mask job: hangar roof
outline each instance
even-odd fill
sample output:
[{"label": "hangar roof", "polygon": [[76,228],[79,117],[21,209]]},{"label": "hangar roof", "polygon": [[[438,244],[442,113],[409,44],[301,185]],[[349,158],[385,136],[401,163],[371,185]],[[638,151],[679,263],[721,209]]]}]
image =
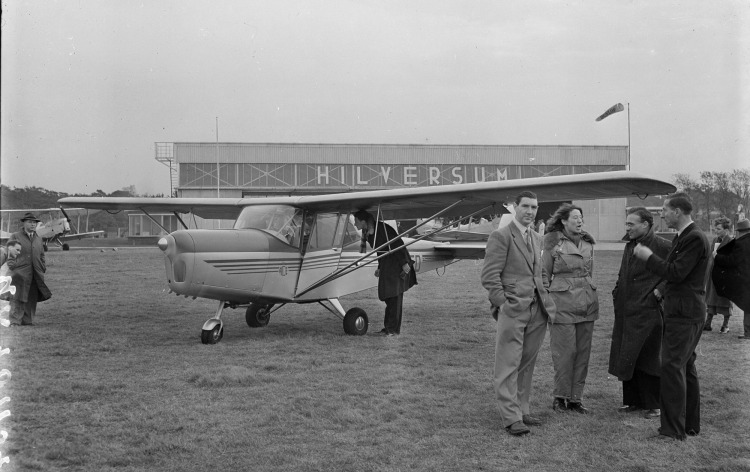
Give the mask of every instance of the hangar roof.
[{"label": "hangar roof", "polygon": [[366,164],[396,164],[401,163],[422,164],[453,164],[457,163],[487,165],[627,165],[627,146],[511,145],[411,145],[389,144],[323,144],[301,143],[244,143],[174,142],[174,157],[177,163],[210,163],[218,161],[225,163],[265,163]]}]

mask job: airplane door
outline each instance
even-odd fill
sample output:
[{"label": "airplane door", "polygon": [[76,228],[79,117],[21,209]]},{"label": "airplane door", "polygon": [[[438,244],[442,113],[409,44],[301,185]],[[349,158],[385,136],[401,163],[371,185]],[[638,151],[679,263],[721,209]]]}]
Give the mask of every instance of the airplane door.
[{"label": "airplane door", "polygon": [[[341,238],[336,235],[344,231],[344,225],[339,223],[346,220],[337,213],[319,213],[306,218],[303,238],[304,254],[297,285],[297,293],[301,292],[324,277],[332,273],[337,269],[341,255]],[[305,298],[327,298],[325,286],[305,294]]]}]

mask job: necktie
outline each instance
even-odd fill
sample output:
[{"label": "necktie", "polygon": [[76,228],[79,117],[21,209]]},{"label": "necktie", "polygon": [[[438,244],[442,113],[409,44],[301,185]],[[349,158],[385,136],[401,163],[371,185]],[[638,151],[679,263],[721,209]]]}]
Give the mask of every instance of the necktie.
[{"label": "necktie", "polygon": [[530,231],[531,230],[527,229],[525,234],[526,244],[528,250],[530,254],[533,254],[533,249],[530,235]]}]

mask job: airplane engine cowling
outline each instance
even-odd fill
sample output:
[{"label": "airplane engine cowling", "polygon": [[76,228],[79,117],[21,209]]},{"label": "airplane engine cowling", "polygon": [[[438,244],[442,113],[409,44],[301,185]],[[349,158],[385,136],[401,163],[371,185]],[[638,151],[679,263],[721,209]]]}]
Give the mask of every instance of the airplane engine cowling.
[{"label": "airplane engine cowling", "polygon": [[278,269],[269,267],[270,252],[299,253],[296,249],[281,242],[276,238],[260,230],[243,229],[241,230],[179,230],[163,238],[158,245],[166,256],[165,263],[169,286],[175,292],[182,295],[221,300],[237,303],[245,303],[262,298],[262,292],[267,271]]}]

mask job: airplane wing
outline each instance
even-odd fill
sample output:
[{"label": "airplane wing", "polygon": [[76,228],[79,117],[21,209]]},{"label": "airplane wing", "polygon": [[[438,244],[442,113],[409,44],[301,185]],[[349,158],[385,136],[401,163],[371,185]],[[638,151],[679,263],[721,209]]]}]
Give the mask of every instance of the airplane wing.
[{"label": "airplane wing", "polygon": [[[235,198],[153,198],[131,197],[64,197],[57,202],[64,207],[77,205],[85,208],[103,210],[111,212],[117,212],[123,210],[138,210],[148,213],[191,213],[200,217],[210,219],[236,219],[243,207],[248,205],[240,202],[248,199]],[[267,203],[271,200],[278,199],[264,199],[253,202],[254,204]],[[280,197],[288,200],[291,197]]]},{"label": "airplane wing", "polygon": [[58,200],[62,207],[75,206],[112,211],[123,210],[139,210],[150,213],[163,212],[191,213],[204,218],[233,219],[238,216],[243,207],[253,205],[286,204],[316,211],[332,211],[348,212],[362,209],[375,211],[379,205],[382,219],[415,219],[431,215],[455,204],[444,216],[464,216],[486,207],[493,207],[485,213],[508,213],[503,204],[512,201],[520,191],[530,190],[536,193],[539,201],[585,200],[632,196],[661,195],[675,192],[676,188],[669,183],[629,171],[608,172],[531,178],[502,181],[423,187],[415,187],[344,193],[333,193],[321,195],[256,198],[162,198],[68,197]]}]

